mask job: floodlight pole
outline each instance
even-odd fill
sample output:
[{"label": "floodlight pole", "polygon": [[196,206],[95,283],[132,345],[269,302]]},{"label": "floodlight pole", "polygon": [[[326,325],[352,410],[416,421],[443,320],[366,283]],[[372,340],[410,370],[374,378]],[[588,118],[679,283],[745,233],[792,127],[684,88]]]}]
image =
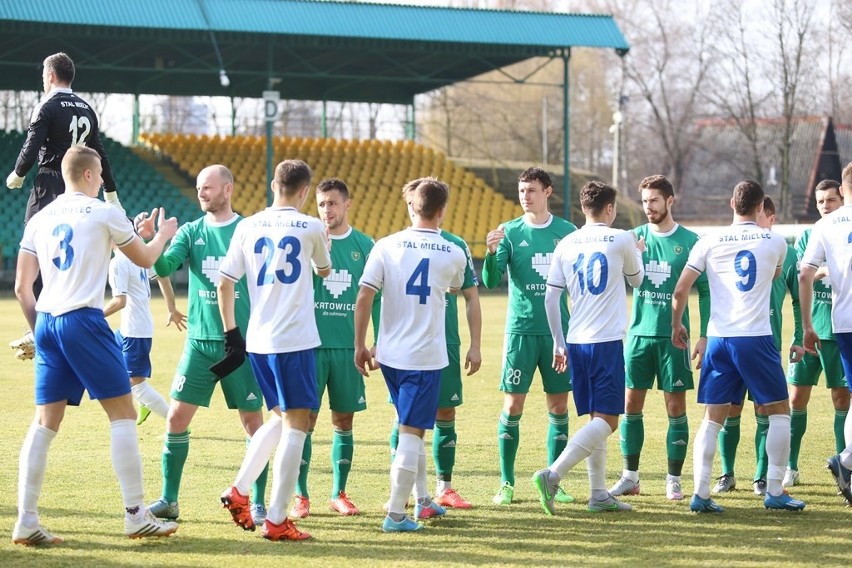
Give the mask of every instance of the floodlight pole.
[{"label": "floodlight pole", "polygon": [[136,147],[139,143],[140,125],[140,109],[139,94],[135,92],[133,100],[132,129],[132,134],[131,145]]},{"label": "floodlight pole", "polygon": [[325,139],[328,137],[327,120],[327,101],[323,99],[322,103],[321,118],[321,126],[320,124],[321,132],[321,138]]},{"label": "floodlight pole", "polygon": [[571,186],[569,160],[570,160],[570,137],[569,128],[570,124],[569,115],[570,106],[569,95],[569,66],[571,53],[570,48],[564,48],[562,52],[563,68],[563,169],[563,216],[566,220],[571,221]]}]

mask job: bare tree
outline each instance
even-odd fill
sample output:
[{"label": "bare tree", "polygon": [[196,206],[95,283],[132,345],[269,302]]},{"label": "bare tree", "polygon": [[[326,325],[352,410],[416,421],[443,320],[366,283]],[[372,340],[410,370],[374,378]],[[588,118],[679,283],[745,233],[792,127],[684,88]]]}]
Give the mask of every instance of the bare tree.
[{"label": "bare tree", "polygon": [[781,112],[784,122],[784,135],[781,141],[779,150],[781,154],[780,208],[783,218],[790,218],[792,213],[790,159],[793,143],[792,139],[795,119],[799,102],[799,90],[805,71],[804,55],[814,13],[815,0],[773,0],[772,15],[774,29],[775,53],[773,58],[776,92],[780,93]]}]

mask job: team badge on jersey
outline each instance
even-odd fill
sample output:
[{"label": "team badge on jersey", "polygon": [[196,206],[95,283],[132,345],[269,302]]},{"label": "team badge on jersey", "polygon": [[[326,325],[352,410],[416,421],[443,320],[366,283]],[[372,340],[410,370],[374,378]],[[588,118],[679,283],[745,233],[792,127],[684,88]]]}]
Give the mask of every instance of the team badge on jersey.
[{"label": "team badge on jersey", "polygon": [[683,247],[678,245],[679,246],[675,246],[674,249],[675,254],[680,254],[684,251]]},{"label": "team badge on jersey", "polygon": [[352,259],[356,261],[358,261],[361,257],[361,253],[357,251],[352,251],[351,254]]}]

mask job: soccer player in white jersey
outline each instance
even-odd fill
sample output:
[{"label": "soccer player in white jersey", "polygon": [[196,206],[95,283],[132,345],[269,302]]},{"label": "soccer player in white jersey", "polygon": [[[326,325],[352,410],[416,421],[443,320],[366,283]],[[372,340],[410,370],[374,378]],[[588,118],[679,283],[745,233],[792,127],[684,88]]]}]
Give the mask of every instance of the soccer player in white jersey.
[{"label": "soccer player in white jersey", "polygon": [[[169,313],[168,325],[175,324],[178,330],[184,329],[186,317],[176,309],[174,291],[169,277],[157,277],[153,270],[138,267],[118,248],[114,247],[114,255],[109,265],[109,282],[113,297],[104,307],[104,316],[107,317],[120,310],[120,327],[114,334],[121,348],[130,381],[132,394],[139,406],[139,418],[136,425],[141,425],[152,412],[165,419],[169,408],[168,402],[148,381],[152,372],[150,355],[154,330],[154,324],[150,309],[151,288],[150,279],[156,277]],[[138,233],[146,217],[144,211],[133,219]],[[154,235],[140,232],[140,236],[147,241]]]},{"label": "soccer player in white jersey", "polygon": [[[400,434],[396,453],[391,466],[391,491],[382,528],[385,532],[406,532],[420,530],[424,525],[411,519],[405,513],[406,502],[419,477],[425,489],[426,456],[423,438],[426,430],[433,428],[439,400],[441,370],[448,365],[445,331],[445,293],[458,291],[463,282],[466,258],[461,248],[442,237],[439,228],[445,214],[449,196],[449,187],[438,179],[426,177],[411,181],[403,188],[412,221],[411,227],[382,239],[376,243],[365,267],[355,308],[355,365],[364,376],[379,363],[397,413]],[[380,323],[375,361],[366,345],[365,337],[375,295],[382,291]],[[447,511],[427,497],[418,500],[415,506],[415,518],[442,516]]]},{"label": "soccer player in white jersey", "polygon": [[[268,459],[270,442],[277,446],[273,466],[273,490],[262,533],[269,540],[304,540],[311,537],[308,533],[300,531],[286,515],[298,476],[301,457],[309,426],[311,409],[319,406],[316,384],[315,348],[321,345],[314,310],[313,272],[323,278],[331,272],[331,264],[325,227],[319,220],[299,213],[310,188],[312,173],[307,164],[299,160],[285,160],[277,165],[272,185],[274,200],[270,207],[244,220],[236,229],[226,256],[219,268],[222,277],[218,285],[218,297],[226,338],[226,357],[220,363],[235,368],[244,361],[246,350],[268,408],[276,415],[268,422],[271,426],[253,437],[235,484],[223,494],[222,500],[238,524],[248,529],[253,529],[248,503],[248,487]],[[236,323],[234,305],[234,286],[245,274],[247,278],[251,309],[245,342]],[[266,431],[275,429],[278,420],[284,425],[278,437],[264,435]]]},{"label": "soccer player in white jersey", "polygon": [[711,497],[710,477],[719,432],[732,404],[741,404],[747,387],[756,404],[762,405],[769,419],[766,443],[768,460],[767,487],[764,504],[767,509],[802,510],[806,504],[784,493],[782,484],[790,449],[790,409],[784,373],[779,352],[775,345],[770,324],[770,298],[773,280],[780,275],[787,251],[786,241],[778,234],[758,226],[756,222],[763,209],[764,192],[759,183],[746,179],[735,186],[730,204],[734,213],[732,226],[702,237],[691,251],[687,265],[678,281],[673,299],[672,340],[676,347],[685,348],[688,343],[688,334],[681,320],[691,286],[701,274],[706,273],[710,284],[711,306],[707,346],[702,364],[697,401],[705,405],[705,414],[693,445],[694,493],[690,503],[690,510],[700,513],[716,513],[724,511]]},{"label": "soccer player in white jersey", "polygon": [[[800,265],[799,290],[804,332],[804,348],[813,355],[820,347],[820,340],[814,328],[811,309],[812,303],[813,284],[817,271],[822,263],[826,264],[832,285],[832,299],[831,320],[847,381],[852,377],[852,276],[849,271],[852,267],[852,162],[843,169],[841,187],[844,203],[842,207],[825,216],[815,224]],[[846,446],[843,451],[829,459],[827,465],[847,503],[852,505],[852,490],[850,486],[850,470],[852,466],[852,417],[851,412],[846,419],[844,427]]]},{"label": "soccer player in white jersey", "polygon": [[[177,229],[176,218],[165,219],[164,211],[159,208],[157,235],[145,246],[121,210],[103,203],[96,198],[102,181],[100,158],[95,150],[75,145],[65,153],[61,164],[66,191],[34,216],[25,228],[17,264],[15,292],[28,323],[35,336],[35,392],[36,414],[23,443],[19,461],[18,518],[12,533],[13,543],[30,545],[62,543],[62,539],[48,532],[40,524],[37,507],[45,472],[48,450],[61,424],[67,405],[79,406],[84,390],[101,404],[109,419],[112,463],[119,481],[125,512],[125,534],[131,538],[169,535],[177,530],[177,524],[156,519],[144,505],[142,471],[136,428],[136,415],[120,350],[103,315],[103,291],[106,283],[110,251],[113,241],[132,261],[150,268]],[[36,303],[32,285],[40,271],[45,288]]]},{"label": "soccer player in white jersey", "polygon": [[[618,426],[618,418],[625,406],[625,373],[623,341],[628,323],[625,278],[634,287],[641,285],[645,274],[641,253],[642,246],[631,232],[610,228],[617,215],[615,189],[601,182],[591,181],[580,190],[580,203],[587,222],[583,227],[565,237],[556,247],[548,275],[545,301],[548,323],[554,343],[553,368],[562,373],[570,365],[573,376],[573,394],[578,416],[590,414],[590,420],[569,439],[565,448],[547,469],[538,470],[532,478],[544,511],[549,515],[555,514],[554,503],[561,478],[585,458],[591,489],[588,510],[594,512],[631,510],[631,506],[616,499],[606,489],[606,441]],[[571,302],[571,318],[566,338],[560,316],[562,295],[566,288]]]}]

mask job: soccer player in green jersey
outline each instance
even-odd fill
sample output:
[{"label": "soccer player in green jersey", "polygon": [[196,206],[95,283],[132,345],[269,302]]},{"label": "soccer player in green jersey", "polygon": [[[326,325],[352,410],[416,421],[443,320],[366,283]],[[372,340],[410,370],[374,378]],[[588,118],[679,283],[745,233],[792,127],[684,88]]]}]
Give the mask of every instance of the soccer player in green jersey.
[{"label": "soccer player in green jersey", "polygon": [[[648,390],[653,388],[656,379],[658,389],[663,391],[669,426],[666,438],[668,464],[665,489],[667,500],[683,500],[680,478],[689,440],[689,428],[686,413],[686,391],[695,388],[689,358],[697,359],[699,367],[706,344],[706,329],[709,318],[709,286],[705,275],[696,280],[701,318],[700,336],[693,351],[679,349],[671,343],[671,326],[672,294],[692,248],[698,240],[698,235],[675,222],[672,213],[674,188],[665,176],[655,175],[644,178],[639,186],[644,211],[649,222],[633,230],[636,236],[645,242],[644,262],[645,276],[640,287],[634,289],[631,322],[625,347],[626,385],[625,415],[620,424],[621,451],[624,459],[624,470],[620,479],[609,491],[615,496],[640,494],[639,463],[644,440],[643,410]],[[684,310],[683,323],[689,329],[688,310]]]},{"label": "soccer player in green jersey", "polygon": [[[316,351],[317,387],[320,403],[324,392],[328,390],[333,432],[331,455],[333,478],[330,507],[343,516],[355,515],[360,512],[346,494],[346,484],[352,465],[354,449],[353,418],[355,413],[366,409],[365,386],[363,378],[352,363],[354,359],[354,308],[360,279],[368,256],[374,244],[372,239],[349,225],[348,216],[351,201],[348,186],[341,180],[333,178],[321,181],[316,188],[317,212],[327,229],[331,245],[332,270],[326,278],[314,277],[314,305],[317,324],[322,344]],[[307,482],[312,452],[312,435],[319,412],[317,407],[311,411],[309,428],[303,450],[294,503],[289,517],[304,518],[311,512]]]},{"label": "soccer player in green jersey", "polygon": [[[568,395],[572,388],[570,372],[557,372],[552,368],[553,346],[544,303],[547,277],[553,252],[559,242],[576,228],[573,224],[549,213],[548,200],[553,191],[550,175],[540,168],[530,167],[519,176],[518,195],[524,214],[489,232],[486,238],[487,251],[483,268],[483,283],[488,288],[497,287],[507,269],[509,273],[509,299],[504,344],[504,361],[500,388],[504,393],[504,403],[498,425],[498,440],[502,486],[493,499],[494,504],[508,505],[512,502],[515,482],[515,459],[519,445],[519,424],[535,370],[539,369],[545,394],[549,421],[547,436],[548,465],[560,455],[568,440]],[[561,304],[563,330],[568,328],[567,303],[564,298]],[[556,501],[573,502],[572,498],[560,486]]]},{"label": "soccer player in green jersey", "polygon": [[[799,362],[789,365],[787,379],[790,387],[791,417],[791,448],[788,468],[783,481],[783,486],[788,487],[799,483],[798,459],[802,442],[807,426],[807,407],[813,386],[817,384],[820,373],[824,371],[827,387],[831,389],[831,395],[834,408],[834,434],[837,453],[841,452],[846,446],[844,435],[844,425],[850,406],[850,393],[842,365],[839,348],[833,331],[831,322],[832,294],[830,275],[822,268],[816,272],[813,288],[813,305],[812,312],[813,326],[820,340],[821,348],[816,355],[806,353]],[[814,193],[817,209],[822,218],[844,205],[839,183],[833,180],[824,180],[816,186]],[[806,229],[795,243],[796,252],[801,260],[811,235],[811,229]]]},{"label": "soccer player in green jersey", "polygon": [[[789,361],[793,364],[801,360],[804,350],[802,346],[802,323],[798,293],[798,259],[796,251],[788,245],[781,275],[773,281],[770,299],[770,323],[776,348],[781,352],[782,311],[784,299],[788,291],[791,295],[794,318],[794,336],[789,352]],[[740,418],[743,408],[743,404],[732,404],[718,437],[723,475],[719,477],[713,489],[714,494],[732,490],[736,485],[734,466],[740,435]],[[766,438],[769,426],[768,417],[761,406],[755,404],[755,417],[757,425],[755,436],[756,465],[753,484],[754,494],[762,496],[766,494],[768,459],[766,451]],[[765,196],[763,212],[758,214],[757,223],[761,228],[771,229],[776,221],[776,211],[774,203],[769,196]]]},{"label": "soccer player in green jersey", "polygon": [[[172,400],[166,422],[166,433],[162,455],[163,488],[161,498],[148,507],[159,518],[177,518],[179,514],[178,495],[183,470],[189,451],[189,425],[199,406],[208,407],[217,382],[221,385],[228,409],[238,409],[242,426],[250,438],[262,424],[262,396],[248,360],[244,362],[237,370],[220,380],[208,368],[224,357],[224,332],[218,306],[216,287],[220,277],[219,264],[226,254],[236,226],[243,218],[232,210],[231,197],[234,190],[234,177],[224,165],[213,165],[202,169],[197,178],[197,196],[205,216],[181,226],[167,250],[153,265],[158,276],[168,276],[185,263],[189,264],[188,330],[184,351],[176,371],[170,394]],[[245,277],[236,286],[236,319],[244,336],[249,314],[249,301]],[[267,477],[266,468],[253,487],[253,512],[258,525],[265,517],[264,495]]]}]

